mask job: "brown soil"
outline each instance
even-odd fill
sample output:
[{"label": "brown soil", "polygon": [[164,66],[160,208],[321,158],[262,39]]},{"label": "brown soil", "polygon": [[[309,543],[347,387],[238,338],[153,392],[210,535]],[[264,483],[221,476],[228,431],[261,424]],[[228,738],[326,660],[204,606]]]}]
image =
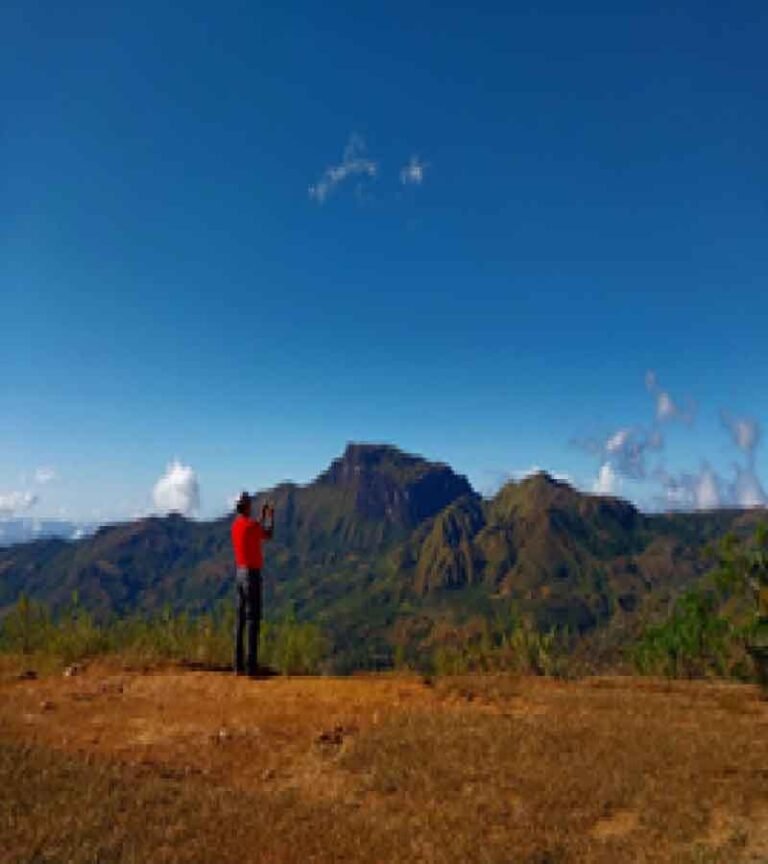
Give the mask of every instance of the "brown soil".
[{"label": "brown soil", "polygon": [[[0,861],[244,861],[621,862],[768,862],[768,707],[755,688],[738,685],[607,678],[570,682],[497,676],[425,681],[417,677],[275,678],[252,681],[218,673],[177,670],[126,671],[116,664],[95,664],[74,674],[20,680],[10,668],[0,678],[0,742],[7,753],[0,767],[0,829]],[[174,825],[175,842],[160,841]]]}]

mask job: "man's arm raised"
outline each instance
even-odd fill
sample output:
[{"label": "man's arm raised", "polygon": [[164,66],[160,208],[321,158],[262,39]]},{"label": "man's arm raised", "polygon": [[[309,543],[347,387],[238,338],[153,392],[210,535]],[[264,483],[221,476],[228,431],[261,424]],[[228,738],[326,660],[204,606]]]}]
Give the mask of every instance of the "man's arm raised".
[{"label": "man's arm raised", "polygon": [[273,538],[274,530],[274,506],[267,503],[265,503],[262,508],[260,522],[265,539],[270,540]]}]

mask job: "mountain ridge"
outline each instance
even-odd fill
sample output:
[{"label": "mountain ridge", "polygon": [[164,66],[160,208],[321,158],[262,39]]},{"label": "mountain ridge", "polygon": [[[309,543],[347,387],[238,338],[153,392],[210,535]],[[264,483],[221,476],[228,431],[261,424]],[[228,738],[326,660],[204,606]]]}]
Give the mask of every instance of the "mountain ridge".
[{"label": "mountain ridge", "polygon": [[[298,618],[317,621],[329,634],[342,670],[369,665],[372,657],[393,656],[399,634],[407,633],[405,651],[417,658],[436,632],[477,619],[508,615],[512,609],[541,628],[563,628],[586,636],[614,622],[660,607],[707,572],[705,545],[729,529],[748,529],[765,511],[721,511],[686,514],[644,514],[623,499],[585,494],[543,472],[505,485],[491,498],[482,498],[465,478],[446,465],[384,445],[353,443],[308,485],[285,483],[256,494],[256,506],[271,498],[276,504],[276,537],[268,551],[265,572],[266,608],[274,618],[291,610]],[[101,615],[156,611],[165,606],[194,613],[208,609],[231,594],[232,570],[228,517],[202,523],[175,514],[102,527],[92,537],[74,542],[40,541],[0,550],[0,612],[24,593],[60,609],[76,590],[82,603]]]}]

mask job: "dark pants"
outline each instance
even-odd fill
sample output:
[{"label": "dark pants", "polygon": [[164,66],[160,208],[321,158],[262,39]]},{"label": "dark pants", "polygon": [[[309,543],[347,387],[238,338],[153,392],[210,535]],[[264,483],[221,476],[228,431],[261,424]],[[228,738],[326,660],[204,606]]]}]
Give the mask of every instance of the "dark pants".
[{"label": "dark pants", "polygon": [[[244,568],[236,568],[236,611],[235,634],[235,656],[234,661],[235,671],[240,674],[246,672],[250,675],[255,675],[258,670],[258,651],[262,610],[262,584],[261,571]],[[244,632],[247,628],[247,655],[244,650]]]}]

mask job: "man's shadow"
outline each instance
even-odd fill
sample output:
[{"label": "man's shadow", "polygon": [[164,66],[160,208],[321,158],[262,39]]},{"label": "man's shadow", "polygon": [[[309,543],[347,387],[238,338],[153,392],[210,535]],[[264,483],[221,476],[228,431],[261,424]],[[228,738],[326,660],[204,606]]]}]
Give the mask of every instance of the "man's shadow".
[{"label": "man's shadow", "polygon": [[252,676],[245,674],[240,674],[236,675],[231,665],[224,664],[208,663],[200,661],[182,660],[179,664],[182,668],[195,671],[201,671],[215,673],[233,677],[264,679],[279,677],[281,673],[272,667],[264,665],[258,665],[256,675]]}]

